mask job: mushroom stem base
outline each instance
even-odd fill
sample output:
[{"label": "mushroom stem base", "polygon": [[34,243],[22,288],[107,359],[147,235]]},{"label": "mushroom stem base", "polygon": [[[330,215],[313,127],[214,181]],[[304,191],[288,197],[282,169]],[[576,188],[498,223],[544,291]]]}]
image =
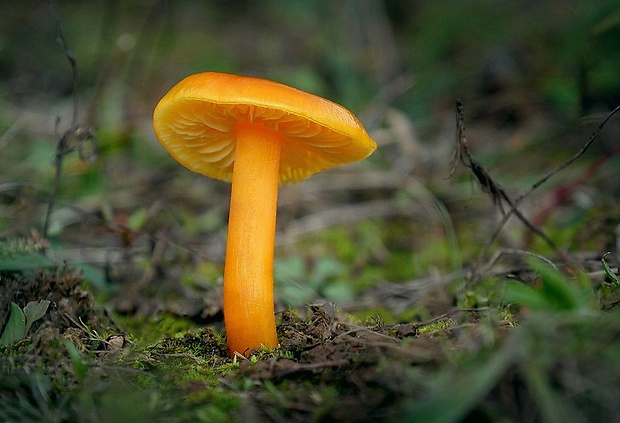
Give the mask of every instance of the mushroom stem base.
[{"label": "mushroom stem base", "polygon": [[275,323],[273,288],[273,264],[281,139],[279,135],[260,124],[241,122],[236,126],[237,138],[232,183],[227,245],[224,274],[224,315],[228,348],[232,356],[236,352],[246,355],[262,345],[273,348],[278,346]]}]

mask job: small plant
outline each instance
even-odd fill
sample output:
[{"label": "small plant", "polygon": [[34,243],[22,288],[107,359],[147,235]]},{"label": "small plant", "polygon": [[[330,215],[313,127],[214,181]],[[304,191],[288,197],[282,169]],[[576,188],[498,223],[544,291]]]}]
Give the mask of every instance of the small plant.
[{"label": "small plant", "polygon": [[0,339],[0,346],[9,347],[14,345],[25,338],[32,324],[37,320],[44,316],[50,304],[49,300],[44,300],[36,302],[34,301],[29,302],[22,310],[18,305],[12,302],[11,307],[10,316]]},{"label": "small plant", "polygon": [[432,335],[440,333],[446,330],[457,323],[453,320],[449,318],[447,319],[441,319],[423,326],[418,329],[418,334],[425,334]]},{"label": "small plant", "polygon": [[0,241],[0,271],[20,271],[28,269],[32,269],[41,266],[49,266],[52,261],[42,254],[50,248],[49,242],[36,233],[34,233],[28,237],[16,237]]},{"label": "small plant", "polygon": [[[500,391],[504,395],[514,395],[509,401],[527,404],[528,421],[554,422],[559,421],[613,421],[617,416],[617,408],[608,407],[606,401],[607,387],[617,385],[617,372],[608,372],[616,364],[619,344],[617,338],[619,328],[617,314],[599,311],[591,284],[584,278],[570,277],[547,265],[531,260],[529,265],[537,277],[533,285],[511,281],[506,286],[505,298],[510,304],[523,309],[518,325],[505,332],[491,348],[483,348],[476,354],[467,354],[456,358],[454,364],[442,366],[433,377],[424,381],[426,397],[413,402],[406,420],[441,423],[465,420],[484,420],[495,421],[493,411],[485,406]],[[520,406],[510,411],[506,419],[517,421],[523,418]],[[518,394],[510,389],[516,384],[520,385]],[[511,320],[515,317],[510,313],[503,315]]]},{"label": "small plant", "polygon": [[350,300],[353,294],[346,282],[347,267],[339,260],[329,257],[318,258],[310,267],[301,257],[292,257],[275,261],[276,287],[280,298],[286,305],[299,306],[310,302],[318,295],[332,301],[343,301]]},{"label": "small plant", "polygon": [[620,277],[612,271],[612,270],[608,264],[605,259],[611,253],[607,253],[602,257],[601,261],[604,272],[608,279],[610,284],[611,284],[615,286],[620,286]]},{"label": "small plant", "polygon": [[43,252],[49,248],[49,242],[45,239],[34,233],[29,237],[19,237],[3,241],[0,241],[0,258],[7,257],[5,256],[12,257],[20,255],[25,255],[33,253],[39,253]]},{"label": "small plant", "polygon": [[510,281],[506,287],[506,298],[509,303],[517,303],[530,309],[540,311],[578,311],[590,308],[594,302],[594,297],[591,283],[580,278],[573,281],[558,271],[535,261],[530,261],[530,266],[536,271],[538,278],[535,286],[527,285],[518,282]]}]

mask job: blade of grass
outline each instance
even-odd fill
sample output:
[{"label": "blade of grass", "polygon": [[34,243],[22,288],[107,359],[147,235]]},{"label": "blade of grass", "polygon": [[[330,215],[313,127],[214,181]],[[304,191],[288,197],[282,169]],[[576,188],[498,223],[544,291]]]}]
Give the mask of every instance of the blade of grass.
[{"label": "blade of grass", "polygon": [[405,421],[410,422],[443,423],[450,423],[461,420],[497,383],[508,367],[514,360],[514,349],[504,347],[497,351],[490,357],[482,363],[478,360],[465,371],[459,370],[458,373],[452,372],[439,380],[433,386],[434,395],[429,399],[415,405],[409,412]]}]

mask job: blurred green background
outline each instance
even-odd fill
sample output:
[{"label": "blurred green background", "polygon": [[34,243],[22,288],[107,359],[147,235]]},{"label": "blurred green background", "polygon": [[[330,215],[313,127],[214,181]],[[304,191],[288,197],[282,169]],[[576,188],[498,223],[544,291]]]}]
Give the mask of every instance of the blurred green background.
[{"label": "blurred green background", "polygon": [[[577,263],[564,275],[525,259],[561,263],[555,249],[513,217],[490,244],[502,213],[462,165],[454,169],[453,154],[456,142],[455,98],[463,100],[467,142],[476,160],[513,199],[579,151],[620,100],[620,5],[617,0],[402,0],[4,1],[0,4],[0,281],[9,294],[0,296],[0,329],[7,314],[52,294],[84,313],[70,323],[53,303],[41,326],[57,331],[25,330],[0,356],[0,415],[15,421],[332,421],[394,421],[394,415],[415,421],[602,421],[618,417],[618,280],[620,209],[620,118],[610,119],[584,155],[530,194],[519,210]],[[285,348],[243,361],[228,359],[222,341],[221,287],[230,186],[184,170],[159,146],[151,127],[152,112],[159,99],[184,76],[203,71],[223,71],[272,79],[323,96],[345,106],[358,116],[380,147],[367,160],[320,173],[300,183],[280,187],[274,280],[279,328],[318,342],[319,353],[304,358],[305,347]],[[52,267],[63,262],[81,270],[96,303],[78,288],[68,293],[57,287],[80,286],[83,277]],[[315,308],[311,319],[304,305],[334,301],[337,307]],[[26,299],[25,282],[48,289]],[[110,348],[109,335],[126,342],[121,353]],[[119,327],[97,320],[105,307]],[[479,264],[479,279],[464,278],[473,263]],[[283,313],[289,307],[298,311],[297,321]],[[273,370],[284,362],[291,374]],[[332,363],[345,350],[343,365]],[[68,58],[75,59],[76,81]],[[47,275],[32,270],[47,265]],[[601,257],[610,264],[605,274]]]},{"label": "blurred green background", "polygon": [[[177,165],[160,147],[151,129],[152,108],[168,89],[189,73],[219,71],[270,78],[328,98],[355,112],[379,144],[379,150],[368,160],[281,189],[278,226],[277,279],[316,280],[290,292],[290,284],[281,284],[280,301],[300,304],[319,296],[345,301],[382,280],[401,282],[437,270],[448,273],[476,256],[498,219],[492,204],[464,170],[447,180],[455,137],[455,98],[463,99],[468,140],[476,158],[515,198],[541,176],[577,152],[604,117],[620,100],[620,10],[616,0],[472,1],[323,0],[255,1],[129,1],[7,1],[0,8],[0,231],[4,238],[42,231],[55,176],[54,159],[59,138],[73,125],[93,130],[98,156],[66,155],[47,234],[55,246],[53,259],[110,268],[99,283],[141,279],[153,262],[168,273],[147,277],[179,280],[188,285],[217,285],[224,251],[229,185],[194,175]],[[610,229],[619,196],[617,140],[617,118],[608,125],[585,157],[539,191],[522,207],[534,217],[551,202],[556,189],[579,179],[579,188],[537,221],[562,248],[578,251],[604,251],[614,247]],[[528,236],[522,225],[513,222],[504,232],[500,247],[535,247],[542,253],[551,252],[544,242]],[[78,71],[75,92],[70,64],[58,39],[61,28]],[[93,148],[71,136],[76,147]],[[153,257],[159,241],[164,252]]]}]

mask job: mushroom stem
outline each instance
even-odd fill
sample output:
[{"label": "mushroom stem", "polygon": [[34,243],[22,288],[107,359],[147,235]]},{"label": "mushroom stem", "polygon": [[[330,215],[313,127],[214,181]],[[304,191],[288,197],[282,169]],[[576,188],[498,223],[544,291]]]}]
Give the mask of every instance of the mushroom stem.
[{"label": "mushroom stem", "polygon": [[275,323],[273,287],[273,263],[281,139],[281,135],[268,129],[264,125],[247,122],[238,122],[236,126],[236,148],[232,182],[227,244],[224,273],[224,315],[228,348],[231,355],[237,352],[248,356],[253,349],[263,346],[274,348],[278,345]]}]

